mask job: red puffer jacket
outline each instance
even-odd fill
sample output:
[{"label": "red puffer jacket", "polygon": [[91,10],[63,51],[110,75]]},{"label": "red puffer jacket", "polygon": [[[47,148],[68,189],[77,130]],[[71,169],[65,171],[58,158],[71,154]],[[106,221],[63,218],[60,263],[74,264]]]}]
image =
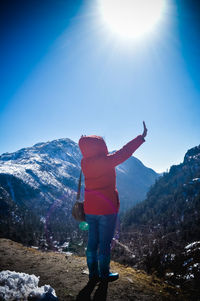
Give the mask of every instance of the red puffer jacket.
[{"label": "red puffer jacket", "polygon": [[85,178],[85,189],[84,210],[86,214],[105,215],[110,214],[117,213],[119,209],[119,201],[118,192],[116,188],[116,176],[115,167],[123,162],[128,159],[139,146],[145,141],[141,134],[127,144],[121,149],[109,155],[107,147],[102,137],[96,136],[82,136],[79,141],[79,146],[83,156],[81,163],[82,170]]}]

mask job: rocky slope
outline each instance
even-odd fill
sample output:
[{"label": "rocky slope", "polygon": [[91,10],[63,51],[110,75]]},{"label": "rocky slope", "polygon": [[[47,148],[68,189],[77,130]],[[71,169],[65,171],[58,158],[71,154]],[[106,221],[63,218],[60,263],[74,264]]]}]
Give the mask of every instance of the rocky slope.
[{"label": "rocky slope", "polygon": [[122,228],[120,236],[121,243],[128,247],[129,253],[121,248],[115,252],[115,258],[121,258],[120,262],[125,262],[137,267],[142,268],[149,272],[153,272],[170,282],[180,286],[191,295],[191,300],[199,300],[200,290],[200,233],[199,229],[200,221],[200,145],[189,150],[184,157],[183,163],[171,167],[169,171],[159,178],[149,191],[146,199],[135,206],[125,215],[121,224]]},{"label": "rocky slope", "polygon": [[185,155],[183,163],[171,167],[168,173],[159,178],[149,191],[146,200],[145,200],[131,209],[124,217],[124,226],[139,225],[143,224],[153,227],[158,230],[160,228],[162,231],[163,235],[169,233],[179,231],[179,236],[184,242],[189,243],[191,239],[198,240],[199,238],[199,229],[198,227],[200,219],[200,145],[191,149]]},{"label": "rocky slope", "polygon": [[[85,257],[79,257],[67,254],[61,254],[54,252],[42,252],[35,249],[25,247],[18,243],[5,239],[0,239],[0,269],[33,274],[40,277],[39,285],[50,284],[55,290],[60,301],[66,301],[75,300],[78,293],[85,285],[88,279],[86,262]],[[113,283],[109,283],[107,301],[113,300],[116,301],[136,300],[141,301],[172,301],[176,300],[185,301],[189,301],[189,299],[181,293],[179,289],[171,286],[154,276],[149,276],[145,273],[122,265],[115,262],[111,262],[111,269],[120,273],[120,279]]]}]

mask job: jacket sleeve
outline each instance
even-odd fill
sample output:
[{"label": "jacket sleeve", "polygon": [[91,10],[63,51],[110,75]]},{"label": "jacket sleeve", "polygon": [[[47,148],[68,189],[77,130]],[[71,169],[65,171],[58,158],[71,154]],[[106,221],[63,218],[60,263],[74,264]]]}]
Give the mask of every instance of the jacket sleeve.
[{"label": "jacket sleeve", "polygon": [[142,136],[143,135],[139,135],[124,146],[124,147],[112,154],[109,154],[106,159],[108,165],[114,167],[122,163],[128,159],[136,150],[145,140]]}]

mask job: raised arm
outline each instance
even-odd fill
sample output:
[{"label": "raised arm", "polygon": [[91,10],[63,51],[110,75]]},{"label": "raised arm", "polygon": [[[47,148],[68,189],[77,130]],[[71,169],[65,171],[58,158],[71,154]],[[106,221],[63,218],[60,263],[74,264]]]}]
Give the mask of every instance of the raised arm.
[{"label": "raised arm", "polygon": [[116,166],[122,163],[130,157],[145,140],[144,137],[146,137],[147,133],[147,129],[144,121],[143,123],[144,129],[143,134],[138,136],[125,145],[124,147],[112,154],[109,154],[107,157],[107,163],[111,166]]}]

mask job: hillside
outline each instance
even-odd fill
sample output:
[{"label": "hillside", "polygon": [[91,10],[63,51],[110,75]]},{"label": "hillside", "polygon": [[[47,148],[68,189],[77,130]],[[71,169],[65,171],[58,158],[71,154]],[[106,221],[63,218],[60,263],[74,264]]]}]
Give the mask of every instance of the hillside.
[{"label": "hillside", "polygon": [[154,227],[154,229],[162,229],[162,234],[170,233],[179,231],[180,240],[188,243],[192,240],[199,240],[200,236],[199,230],[200,212],[200,145],[188,151],[185,156],[183,163],[171,167],[169,172],[160,177],[148,192],[146,200],[137,205],[126,214],[123,221],[125,227],[133,225],[144,225]]},{"label": "hillside", "polygon": [[115,250],[115,258],[120,258],[120,261],[145,270],[150,273],[154,272],[161,277],[163,277],[170,282],[180,286],[191,294],[191,300],[198,300],[200,281],[200,207],[200,145],[189,150],[184,157],[183,163],[171,167],[169,171],[159,178],[149,191],[146,200],[138,204],[125,214],[121,223],[120,241],[128,247],[129,252],[127,257],[127,252],[122,249]]},{"label": "hillside", "polygon": [[[42,252],[37,250],[37,249],[24,247],[20,244],[7,239],[0,239],[0,270],[13,270],[17,272],[22,272],[35,275],[40,277],[39,285],[49,284],[54,288],[59,299],[59,301],[66,301],[75,300],[77,295],[80,290],[87,282],[88,278],[85,257],[78,257],[74,255],[64,254],[60,254],[56,252]],[[179,289],[171,286],[154,276],[149,276],[144,272],[127,267],[112,261],[111,266],[112,270],[119,272],[121,278],[117,281],[109,284],[107,301],[113,300],[116,301],[136,300],[143,301],[173,301],[177,300],[184,301],[190,301],[186,297],[182,295]]]},{"label": "hillside", "polygon": [[[34,244],[46,247],[55,248],[54,240],[62,244],[67,239],[72,242],[77,240],[81,241],[85,236],[78,229],[77,225],[72,218],[71,213],[72,206],[75,201],[80,169],[81,154],[78,145],[70,139],[58,139],[49,142],[39,143],[31,147],[22,149],[13,153],[5,153],[0,156],[0,207],[1,211],[0,216],[1,220],[0,225],[0,237],[5,237],[10,238],[28,245]],[[131,157],[128,161],[120,165],[117,169],[117,177],[121,203],[121,212],[137,202],[143,200],[149,188],[155,181],[158,176],[153,170],[144,166],[138,159]],[[84,185],[82,182],[82,200],[83,198]]]}]

